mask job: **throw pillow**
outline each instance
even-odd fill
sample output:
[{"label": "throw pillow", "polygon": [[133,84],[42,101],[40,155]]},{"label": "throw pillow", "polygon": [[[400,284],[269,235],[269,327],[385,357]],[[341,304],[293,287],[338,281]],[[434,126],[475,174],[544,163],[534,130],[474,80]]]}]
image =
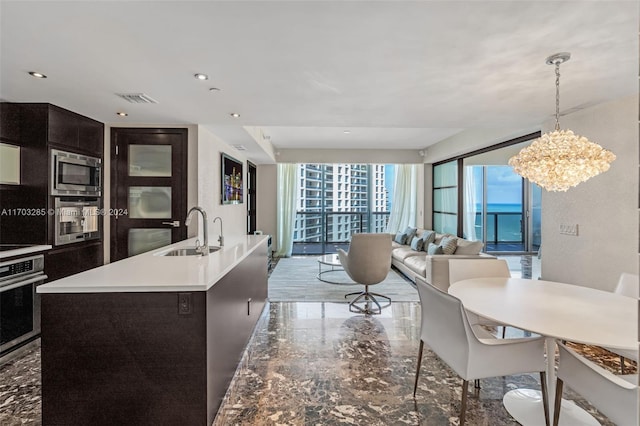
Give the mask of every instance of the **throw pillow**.
[{"label": "throw pillow", "polygon": [[440,245],[442,248],[444,254],[451,255],[456,251],[457,245],[457,238],[455,237],[444,237],[441,242]]},{"label": "throw pillow", "polygon": [[442,247],[437,245],[433,243],[429,243],[427,251],[428,256],[429,255],[435,255],[444,254]]},{"label": "throw pillow", "polygon": [[435,232],[431,230],[425,230],[422,235],[421,238],[423,241],[423,247],[426,251],[428,249],[428,245],[435,242]]},{"label": "throw pillow", "polygon": [[406,244],[407,236],[407,234],[401,232],[397,232],[395,236],[394,241],[400,244]]},{"label": "throw pillow", "polygon": [[407,235],[407,244],[410,244],[417,231],[417,228],[409,226],[402,232]]},{"label": "throw pillow", "polygon": [[482,241],[478,241],[458,240],[457,243],[457,248],[454,253],[457,255],[478,255],[482,249],[483,245]]},{"label": "throw pillow", "polygon": [[413,237],[413,238],[411,241],[411,249],[417,251],[421,251],[423,246],[423,241],[421,238],[417,237]]}]

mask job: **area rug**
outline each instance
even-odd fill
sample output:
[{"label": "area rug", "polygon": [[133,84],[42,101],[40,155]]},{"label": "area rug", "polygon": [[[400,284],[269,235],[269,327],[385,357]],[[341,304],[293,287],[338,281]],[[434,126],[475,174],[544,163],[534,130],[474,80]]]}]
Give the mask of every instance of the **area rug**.
[{"label": "area rug", "polygon": [[[300,257],[282,258],[278,262],[268,281],[268,296],[270,301],[279,302],[305,301],[310,302],[347,302],[351,299],[345,299],[345,294],[363,290],[364,286],[352,282],[344,271],[334,271],[323,274],[323,278],[342,284],[330,284],[318,280],[318,256]],[[370,291],[386,295],[394,301],[410,302],[419,300],[416,288],[403,276],[398,272],[392,269],[384,281],[370,287]],[[323,271],[331,269],[328,265],[323,265]]]}]

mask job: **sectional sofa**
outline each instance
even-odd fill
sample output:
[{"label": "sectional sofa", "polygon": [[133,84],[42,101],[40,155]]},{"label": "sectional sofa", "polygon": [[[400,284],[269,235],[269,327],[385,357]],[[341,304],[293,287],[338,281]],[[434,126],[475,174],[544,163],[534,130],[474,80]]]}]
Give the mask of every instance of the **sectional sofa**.
[{"label": "sectional sofa", "polygon": [[[449,288],[449,259],[490,259],[495,257],[481,252],[484,243],[477,241],[470,241],[448,234],[441,234],[418,228],[408,228],[404,231],[393,235],[392,250],[392,264],[415,283],[415,276],[421,276],[429,283],[444,291]],[[451,246],[455,246],[452,254],[434,254],[442,252],[442,245],[443,241],[449,246],[447,252],[451,252]],[[416,245],[416,239],[423,239],[423,245]],[[428,254],[430,249],[433,254]],[[411,233],[411,229],[416,230]],[[403,239],[404,234],[407,238]]]}]

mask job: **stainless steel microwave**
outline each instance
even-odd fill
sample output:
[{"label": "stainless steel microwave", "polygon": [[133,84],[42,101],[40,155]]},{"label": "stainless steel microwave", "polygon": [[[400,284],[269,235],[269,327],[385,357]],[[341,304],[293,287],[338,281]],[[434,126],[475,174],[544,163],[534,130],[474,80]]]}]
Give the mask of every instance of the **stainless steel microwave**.
[{"label": "stainless steel microwave", "polygon": [[90,200],[80,200],[55,198],[55,246],[66,244],[100,238],[101,234],[100,219],[99,215],[100,207],[100,203],[98,199]]},{"label": "stainless steel microwave", "polygon": [[74,196],[90,196],[97,197],[101,196],[101,159],[64,151],[53,149],[51,151],[51,195]]}]

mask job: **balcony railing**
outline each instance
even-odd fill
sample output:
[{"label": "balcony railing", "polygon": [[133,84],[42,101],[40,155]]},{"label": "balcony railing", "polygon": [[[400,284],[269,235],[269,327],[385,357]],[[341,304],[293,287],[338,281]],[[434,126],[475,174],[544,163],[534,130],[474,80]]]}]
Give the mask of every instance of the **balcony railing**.
[{"label": "balcony railing", "polygon": [[[520,251],[524,250],[523,226],[523,214],[520,212],[487,212],[487,231],[486,233],[487,251]],[[476,235],[479,239],[482,235],[482,213],[477,211],[475,221]]]},{"label": "balcony railing", "polygon": [[296,216],[296,223],[303,224],[311,221],[315,224],[322,223],[323,233],[298,237],[298,235],[305,234],[301,229],[294,230],[294,241],[292,254],[297,255],[305,254],[309,255],[335,253],[339,247],[347,249],[352,233],[373,232],[386,232],[390,212],[313,212],[299,211]]}]

